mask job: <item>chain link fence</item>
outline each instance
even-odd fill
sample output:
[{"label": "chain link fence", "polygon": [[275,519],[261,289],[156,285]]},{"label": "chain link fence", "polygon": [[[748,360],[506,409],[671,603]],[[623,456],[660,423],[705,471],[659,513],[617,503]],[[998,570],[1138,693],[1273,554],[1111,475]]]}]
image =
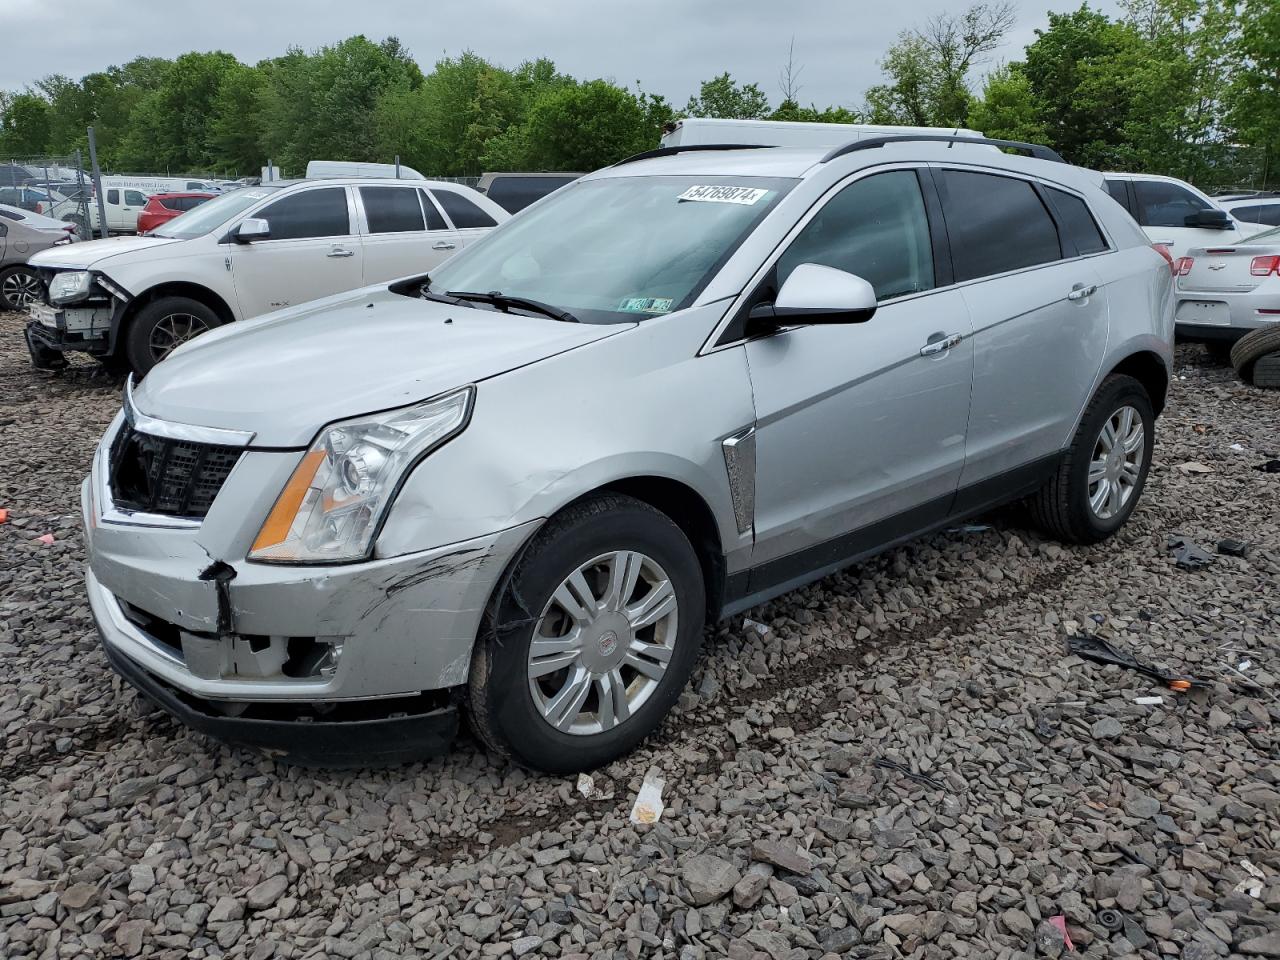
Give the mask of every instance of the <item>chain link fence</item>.
[{"label": "chain link fence", "polygon": [[92,201],[94,195],[92,179],[78,151],[72,155],[0,158],[0,202],[59,220],[75,224],[79,239],[89,239],[99,223]]}]

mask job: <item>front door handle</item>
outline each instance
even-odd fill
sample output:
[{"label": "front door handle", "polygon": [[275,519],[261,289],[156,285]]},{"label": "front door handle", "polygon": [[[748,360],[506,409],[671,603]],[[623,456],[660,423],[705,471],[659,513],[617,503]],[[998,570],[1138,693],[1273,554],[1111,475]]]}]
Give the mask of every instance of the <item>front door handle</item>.
[{"label": "front door handle", "polygon": [[326,257],[335,258],[348,258],[354,256],[354,251],[346,248],[336,246],[331,248]]},{"label": "front door handle", "polygon": [[1097,291],[1097,284],[1090,284],[1076,283],[1068,294],[1067,299],[1074,301],[1078,301],[1086,299]]},{"label": "front door handle", "polygon": [[964,338],[963,334],[949,334],[938,333],[931,336],[930,340],[919,351],[920,356],[930,356],[943,353],[960,344]]},{"label": "front door handle", "polygon": [[456,248],[454,243],[441,240],[433,244],[432,249],[437,250],[451,250]]}]

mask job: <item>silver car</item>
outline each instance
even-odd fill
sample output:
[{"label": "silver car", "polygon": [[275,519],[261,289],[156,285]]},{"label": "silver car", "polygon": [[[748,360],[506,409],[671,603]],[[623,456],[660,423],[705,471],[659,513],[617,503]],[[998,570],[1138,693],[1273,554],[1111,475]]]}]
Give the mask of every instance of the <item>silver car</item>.
[{"label": "silver car", "polygon": [[657,151],[593,174],[535,205],[426,276],[377,285],[218,329],[180,348],[131,389],[100,445],[82,496],[89,552],[88,593],[110,662],[137,687],[191,727],[295,761],[345,766],[414,758],[449,745],[463,710],[489,748],[533,768],[560,772],[593,768],[633,748],[663,719],[692,672],[705,626],[956,519],[1026,496],[1043,527],[1068,543],[1100,542],[1127,521],[1142,491],[1172,365],[1172,284],[1168,264],[1093,174],[1058,161],[1005,154],[986,140],[873,139],[832,150],[690,148]]},{"label": "silver car", "polygon": [[43,286],[37,272],[27,265],[31,255],[50,247],[74,242],[74,226],[27,210],[6,204],[0,204],[0,310],[18,311],[43,297]]},{"label": "silver car", "polygon": [[1224,354],[1235,341],[1254,330],[1280,323],[1280,228],[1273,228],[1236,243],[1194,248],[1176,261],[1176,326],[1178,339],[1204,343]]}]

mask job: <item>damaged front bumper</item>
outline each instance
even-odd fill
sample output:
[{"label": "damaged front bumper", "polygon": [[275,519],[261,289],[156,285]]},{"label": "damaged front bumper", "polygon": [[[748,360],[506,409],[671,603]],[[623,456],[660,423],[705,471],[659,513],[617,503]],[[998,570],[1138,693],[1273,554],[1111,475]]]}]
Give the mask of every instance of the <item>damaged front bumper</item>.
[{"label": "damaged front bumper", "polygon": [[345,766],[421,758],[446,746],[456,728],[456,688],[467,681],[473,647],[488,599],[513,556],[538,525],[526,524],[458,544],[355,564],[316,566],[271,565],[244,561],[248,543],[301,452],[249,450],[232,471],[203,523],[164,527],[129,521],[100,502],[110,494],[100,482],[101,454],[81,493],[90,568],[86,577],[89,601],[109,659],[121,675],[182,722],[227,741],[267,749],[290,761]]},{"label": "damaged front bumper", "polygon": [[37,303],[28,308],[30,319],[25,330],[25,339],[33,361],[39,368],[55,365],[61,354],[70,351],[82,351],[97,355],[105,355],[111,351],[113,333],[125,305],[123,301],[115,299],[60,307]]}]

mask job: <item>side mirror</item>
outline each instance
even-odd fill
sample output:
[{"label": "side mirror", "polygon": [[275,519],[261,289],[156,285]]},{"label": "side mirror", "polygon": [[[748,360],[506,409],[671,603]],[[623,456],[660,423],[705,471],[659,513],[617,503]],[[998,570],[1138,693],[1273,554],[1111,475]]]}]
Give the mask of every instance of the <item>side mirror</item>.
[{"label": "side mirror", "polygon": [[1227,212],[1216,208],[1199,210],[1197,213],[1187,216],[1184,221],[1186,226],[1209,229],[1227,230],[1232,228],[1233,223]]},{"label": "side mirror", "polygon": [[861,277],[832,267],[805,262],[795,267],[782,286],[774,303],[759,304],[750,311],[750,319],[779,325],[825,323],[861,323],[871,319],[877,308],[876,294],[871,284]]},{"label": "side mirror", "polygon": [[270,238],[270,228],[269,223],[266,219],[258,218],[247,218],[240,223],[236,229],[234,238],[236,242],[246,244]]}]

